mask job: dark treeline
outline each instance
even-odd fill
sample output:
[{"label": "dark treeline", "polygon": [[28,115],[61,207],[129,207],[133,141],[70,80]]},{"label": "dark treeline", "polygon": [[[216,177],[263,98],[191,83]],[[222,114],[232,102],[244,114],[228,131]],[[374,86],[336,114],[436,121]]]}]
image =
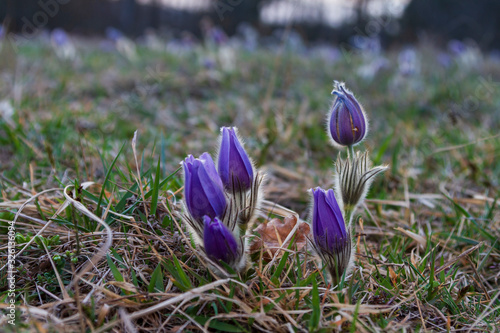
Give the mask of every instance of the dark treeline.
[{"label": "dark treeline", "polygon": [[[114,27],[133,37],[141,35],[149,28],[174,32],[189,31],[197,36],[201,35],[201,22],[204,17],[210,17],[215,24],[219,25],[230,35],[235,33],[237,25],[242,22],[248,22],[258,29],[262,35],[270,34],[276,26],[266,26],[259,21],[260,7],[271,0],[206,0],[212,3],[205,12],[177,10],[160,5],[158,0],[148,4],[140,4],[133,0],[5,0],[0,2],[0,20],[9,31],[31,33],[34,28],[45,28],[50,29],[61,27],[70,32],[87,35],[103,34],[107,27]],[[347,41],[354,35],[370,36],[374,33],[373,27],[380,27],[375,32],[382,37],[384,44],[415,42],[423,33],[438,42],[453,39],[473,39],[484,49],[500,48],[500,0],[412,0],[406,9],[402,18],[388,26],[387,20],[381,19],[375,21],[366,15],[363,9],[370,0],[360,0],[356,21],[337,28],[330,27],[318,20],[313,22],[304,20],[293,23],[293,27],[308,41],[322,40],[338,43]]]},{"label": "dark treeline", "polygon": [[469,39],[476,41],[480,47],[485,49],[500,48],[500,0],[412,0],[405,10],[401,23],[402,28],[399,37],[411,41],[416,40],[421,33],[425,33],[432,37],[445,40],[454,39],[462,40]]},{"label": "dark treeline", "polygon": [[70,32],[87,35],[103,34],[108,27],[114,27],[131,36],[139,36],[148,28],[158,29],[164,27],[181,30],[189,30],[197,34],[199,33],[199,22],[201,18],[201,13],[196,13],[171,9],[156,5],[146,4],[139,4],[134,0],[111,1],[105,0],[8,0],[0,2],[0,21],[4,21],[4,27],[13,32],[31,32],[33,28],[41,29],[51,29],[60,27]]}]

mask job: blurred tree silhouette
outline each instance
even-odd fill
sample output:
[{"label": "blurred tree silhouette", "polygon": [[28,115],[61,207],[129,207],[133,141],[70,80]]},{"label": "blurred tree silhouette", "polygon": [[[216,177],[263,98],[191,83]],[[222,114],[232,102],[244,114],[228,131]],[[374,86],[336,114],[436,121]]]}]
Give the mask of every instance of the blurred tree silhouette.
[{"label": "blurred tree silhouette", "polygon": [[224,28],[230,35],[236,31],[236,27],[242,22],[247,22],[255,26],[259,25],[260,19],[260,11],[262,6],[270,0],[210,0],[212,3],[212,9],[215,13],[215,19],[218,24],[224,27]]},{"label": "blurred tree silhouette", "polygon": [[[132,36],[142,35],[147,28],[160,29],[166,28],[175,33],[185,31],[201,36],[200,23],[203,17],[210,17],[215,25],[221,26],[230,35],[234,34],[239,23],[246,22],[260,28],[261,32],[271,33],[272,29],[280,27],[276,24],[265,26],[260,21],[261,8],[274,0],[207,0],[211,4],[206,12],[193,12],[174,9],[164,6],[161,0],[154,0],[146,5],[133,0],[0,0],[0,19],[9,31],[24,32],[26,36],[29,30],[60,27],[74,33],[87,34],[101,34],[110,26],[115,27]],[[401,19],[401,29],[398,35],[391,37],[393,43],[404,43],[416,41],[423,32],[438,42],[450,39],[474,39],[483,49],[500,48],[500,0],[411,0]],[[357,19],[335,29],[321,21],[321,14],[315,22],[309,18],[293,24],[294,28],[309,40],[345,41],[355,34],[370,21],[367,9],[370,0],[355,0]]]},{"label": "blurred tree silhouette", "polygon": [[136,5],[137,5],[135,0],[122,0],[121,13],[120,21],[120,25],[125,33],[130,34],[134,32],[135,13],[137,9],[136,10]]},{"label": "blurred tree silhouette", "polygon": [[444,40],[451,39],[471,39],[476,41],[478,45],[484,48],[500,48],[500,1],[496,0],[412,0],[405,10],[404,14],[401,20],[403,31],[401,37],[411,40],[416,40],[423,31],[431,37],[437,37]]}]

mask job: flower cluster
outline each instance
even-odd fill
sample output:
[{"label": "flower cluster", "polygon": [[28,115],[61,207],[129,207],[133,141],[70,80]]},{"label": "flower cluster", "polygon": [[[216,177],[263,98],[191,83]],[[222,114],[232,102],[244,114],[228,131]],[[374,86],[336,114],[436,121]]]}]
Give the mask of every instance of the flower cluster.
[{"label": "flower cluster", "polygon": [[[262,199],[261,188],[263,177],[254,167],[238,136],[236,128],[222,127],[216,164],[207,152],[195,159],[191,154],[182,162],[184,173],[184,200],[185,212],[182,217],[190,228],[195,240],[213,266],[221,271],[227,265],[235,271],[240,272],[247,268],[247,237],[256,218],[256,212]],[[374,177],[385,170],[388,166],[379,166],[373,167],[367,152],[355,152],[353,147],[364,140],[368,132],[368,121],[364,110],[352,93],[341,83],[336,82],[332,94],[336,95],[328,120],[328,132],[333,144],[338,147],[349,147],[345,160],[339,155],[335,163],[334,178],[334,189],[323,190],[320,186],[311,190],[313,199],[312,212],[312,245],[331,277],[332,282],[336,284],[345,279],[352,265],[353,259],[352,239],[353,217],[356,211],[363,203]]]},{"label": "flower cluster", "polygon": [[236,128],[222,127],[221,132],[221,137],[217,163],[217,168],[211,156],[206,152],[197,158],[190,155],[182,162],[184,173],[184,197],[185,213],[182,217],[189,227],[196,241],[207,257],[213,264],[218,265],[224,263],[236,271],[242,271],[247,265],[246,250],[247,244],[244,237],[255,219],[256,212],[261,198],[261,187],[263,176],[256,171],[238,136]]},{"label": "flower cluster", "polygon": [[348,147],[348,152],[345,160],[339,155],[335,163],[334,180],[334,189],[326,191],[320,188],[313,189],[313,212],[312,216],[313,236],[313,245],[318,255],[322,260],[331,276],[332,281],[336,283],[340,282],[343,276],[347,275],[352,264],[352,242],[351,238],[354,214],[357,208],[361,206],[366,196],[374,177],[385,170],[387,166],[372,167],[368,152],[360,153],[359,151],[355,153],[353,147],[365,139],[368,131],[368,122],[364,109],[351,92],[345,88],[343,83],[335,82],[335,88],[332,93],[336,96],[328,120],[328,133],[335,147]]}]

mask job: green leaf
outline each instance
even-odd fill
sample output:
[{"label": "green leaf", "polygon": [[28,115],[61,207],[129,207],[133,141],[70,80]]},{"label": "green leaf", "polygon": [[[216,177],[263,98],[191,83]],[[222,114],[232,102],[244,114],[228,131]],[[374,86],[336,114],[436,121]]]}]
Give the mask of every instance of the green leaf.
[{"label": "green leaf", "polygon": [[266,313],[272,310],[287,294],[285,291],[284,293],[280,294],[281,295],[277,298],[272,301],[274,302],[270,302],[264,306],[264,313]]},{"label": "green leaf", "polygon": [[373,160],[374,165],[378,165],[381,162],[383,155],[388,148],[393,138],[394,133],[391,133],[390,135],[385,138],[383,142],[379,145],[379,149],[377,154]]},{"label": "green leaf", "polygon": [[399,153],[401,149],[402,145],[402,143],[401,139],[399,139],[393,152],[392,158],[392,162],[391,171],[393,174],[397,174],[398,167],[399,161],[400,160]]},{"label": "green leaf", "polygon": [[356,323],[358,318],[360,303],[361,305],[361,300],[358,300],[353,316],[353,319],[350,328],[350,332],[352,333],[356,332]]},{"label": "green leaf", "polygon": [[497,246],[498,242],[498,238],[493,245],[492,245],[490,249],[486,254],[478,266],[477,271],[480,272],[483,268],[493,249]]},{"label": "green leaf", "polygon": [[156,172],[154,182],[151,203],[151,210],[150,214],[155,216],[156,212],[158,203],[159,190],[160,186],[159,185],[161,172],[160,169],[160,162],[161,158],[158,159],[158,160]]},{"label": "green leaf", "polygon": [[192,285],[190,280],[185,272],[185,269],[181,266],[179,261],[175,255],[174,254],[173,259],[174,263],[178,272],[179,277],[183,285],[188,289],[192,289]]},{"label": "green leaf", "polygon": [[122,211],[125,207],[127,200],[128,199],[133,196],[135,192],[138,188],[138,184],[136,183],[134,183],[132,187],[125,193],[118,203],[115,208],[117,212]]},{"label": "green leaf", "polygon": [[110,256],[107,254],[106,256],[108,264],[108,265],[110,268],[115,280],[121,282],[125,281],[122,275],[115,264],[114,263]]},{"label": "green leaf", "polygon": [[[243,332],[245,331],[240,328],[235,326],[227,323],[216,320],[211,320],[208,326],[208,327],[220,332]],[[205,326],[206,322],[210,319],[209,317],[195,316],[194,315],[194,319],[200,324]]]},{"label": "green leaf", "polygon": [[316,279],[313,279],[312,298],[312,313],[309,322],[309,331],[314,331],[318,326],[320,321],[321,315],[321,309],[320,304],[319,293]]},{"label": "green leaf", "polygon": [[172,258],[173,264],[164,260],[163,259],[162,263],[165,268],[173,277],[172,281],[174,285],[182,291],[186,291],[193,288],[191,282],[184,271],[184,268],[182,268],[177,258],[174,255]]},{"label": "green leaf", "polygon": [[[161,188],[167,184],[167,182],[171,180],[175,174],[176,174],[180,171],[182,167],[178,167],[175,171],[162,181],[160,182],[159,187],[160,188]],[[148,198],[152,195],[153,189],[150,189],[145,195],[146,200]]]},{"label": "green leaf", "polygon": [[[277,286],[278,286],[279,282],[279,278],[287,262],[288,257],[290,253],[291,252],[285,251],[277,267],[270,280]],[[290,250],[292,246],[295,236],[295,234],[289,244],[288,249]]]},{"label": "green leaf", "polygon": [[[125,143],[124,143],[108,169],[104,180],[99,198],[97,205],[97,210],[99,214],[98,215],[100,214],[100,210],[101,210],[100,206],[102,201],[106,186],[107,183],[111,174],[113,168],[122,152],[124,147],[125,147]],[[104,165],[104,160],[103,163]]]},{"label": "green leaf", "polygon": [[117,260],[120,267],[124,269],[125,269],[129,268],[127,267],[123,258],[114,248],[111,248],[110,251],[113,255],[113,257]]},{"label": "green leaf", "polygon": [[151,275],[151,280],[148,287],[148,291],[152,293],[153,292],[155,292],[155,288],[158,292],[164,292],[163,274],[161,268],[161,264],[159,264],[153,272],[152,277]]}]

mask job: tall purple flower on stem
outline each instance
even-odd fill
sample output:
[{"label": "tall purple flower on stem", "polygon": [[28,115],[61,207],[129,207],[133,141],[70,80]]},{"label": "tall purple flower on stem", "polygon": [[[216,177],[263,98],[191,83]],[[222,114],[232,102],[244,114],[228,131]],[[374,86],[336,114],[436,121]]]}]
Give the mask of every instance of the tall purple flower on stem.
[{"label": "tall purple flower on stem", "polygon": [[313,215],[312,219],[313,233],[313,244],[317,252],[327,267],[334,282],[338,283],[345,271],[346,274],[351,261],[351,241],[349,229],[346,226],[343,216],[332,189],[326,191],[318,187],[312,190],[313,196]]},{"label": "tall purple flower on stem", "polygon": [[218,160],[218,169],[220,177],[226,189],[235,192],[247,191],[251,188],[254,180],[254,173],[252,164],[237,135],[237,128],[223,127],[221,129],[221,142]]},{"label": "tall purple flower on stem", "polygon": [[205,251],[209,258],[216,262],[222,261],[227,264],[230,265],[234,264],[240,256],[239,248],[236,239],[228,228],[217,218],[212,219],[207,216],[203,217],[204,224],[203,239]]},{"label": "tall purple flower on stem", "polygon": [[192,155],[189,155],[182,164],[184,171],[184,192],[185,202],[192,219],[199,222],[203,222],[203,218],[206,214],[209,218],[222,217],[227,205],[222,183],[220,178],[217,173],[214,163],[211,157],[208,153],[203,153],[200,157],[195,159]]},{"label": "tall purple flower on stem", "polygon": [[331,93],[337,96],[331,109],[328,123],[330,136],[334,143],[343,146],[352,146],[361,142],[365,137],[368,131],[368,122],[363,108],[350,91],[346,89],[344,83],[335,82],[335,88]]}]

